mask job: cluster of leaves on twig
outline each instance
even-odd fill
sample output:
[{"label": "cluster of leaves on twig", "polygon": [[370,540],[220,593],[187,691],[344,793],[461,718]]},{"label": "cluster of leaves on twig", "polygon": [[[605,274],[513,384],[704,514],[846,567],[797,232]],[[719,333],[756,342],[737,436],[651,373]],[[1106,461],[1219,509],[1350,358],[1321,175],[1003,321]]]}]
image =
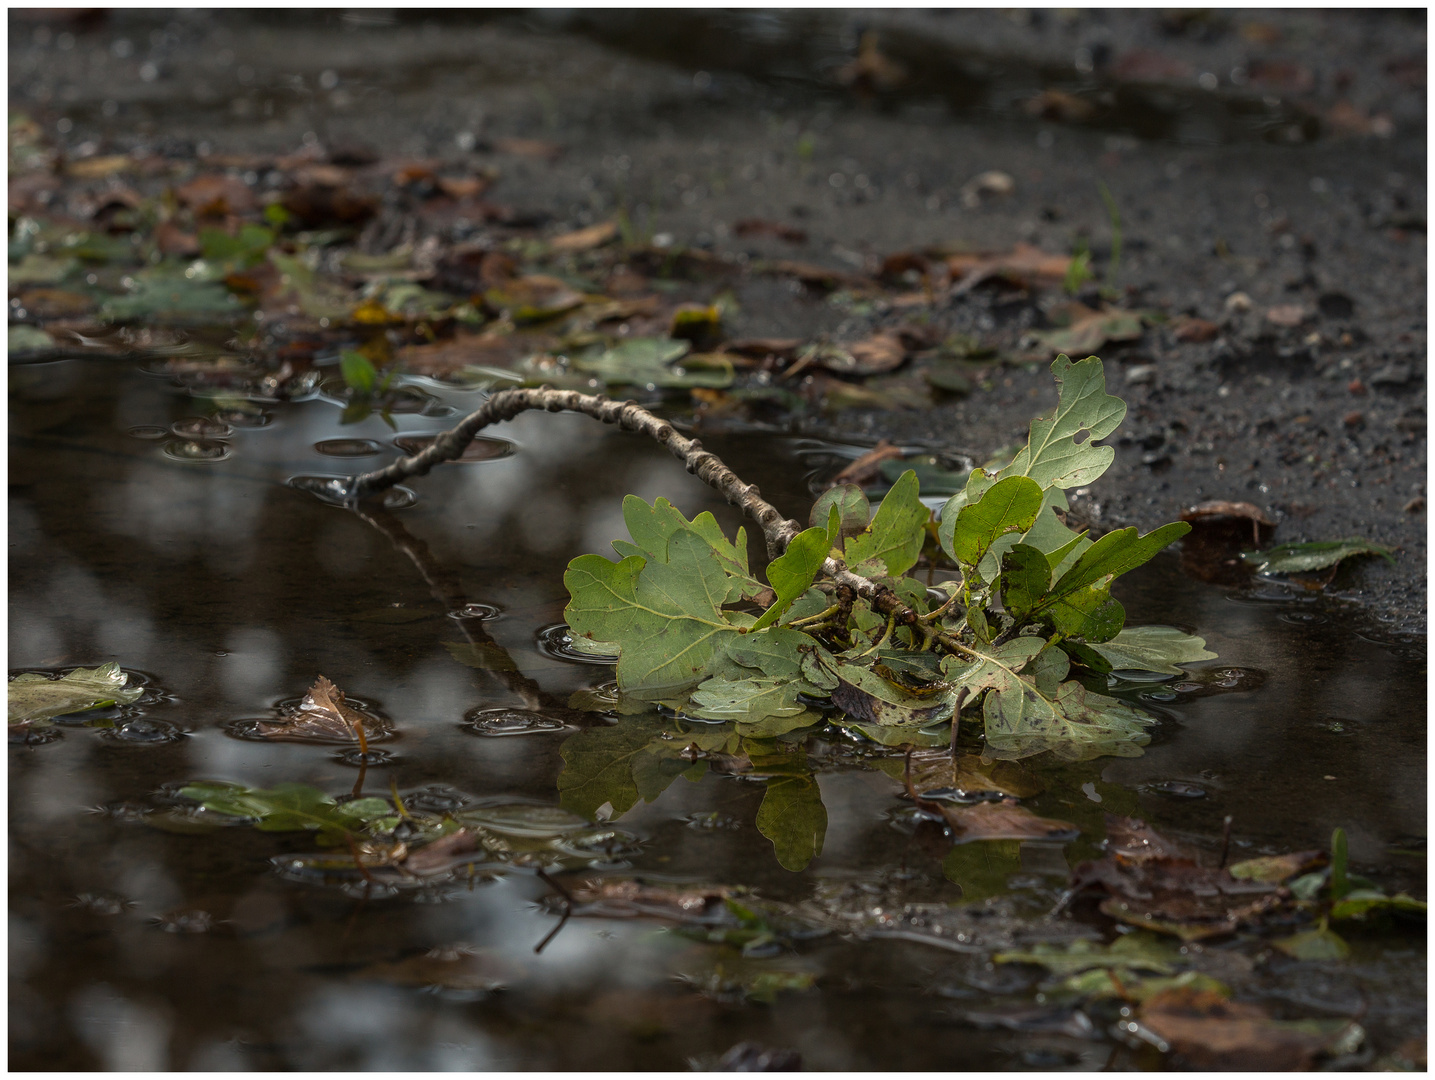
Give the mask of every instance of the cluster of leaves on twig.
[{"label": "cluster of leaves on twig", "polygon": [[[617,687],[629,697],[662,703],[692,718],[760,726],[770,736],[775,723],[820,720],[812,704],[840,709],[840,721],[888,744],[911,741],[923,729],[952,722],[966,708],[985,719],[985,756],[1016,759],[1048,750],[1065,759],[1139,754],[1152,718],[1123,702],[1088,689],[1071,669],[1102,676],[1114,667],[1165,671],[1177,663],[1213,658],[1200,639],[1165,628],[1124,629],[1124,610],[1109,592],[1114,578],[1142,564],[1190,529],[1186,523],[1170,523],[1143,536],[1130,527],[1093,540],[1065,525],[1066,489],[1090,484],[1108,468],[1115,451],[1094,443],[1114,431],[1125,414],[1125,403],[1107,393],[1100,359],[1073,362],[1063,355],[1052,365],[1061,391],[1057,408],[1033,421],[1028,442],[1010,461],[973,469],[965,488],[946,502],[934,524],[914,472],[903,473],[873,514],[861,490],[847,485],[824,493],[813,508],[809,528],[794,535],[766,569],[766,586],[749,570],[743,530],[730,542],[709,513],[689,521],[666,500],[625,499],[624,514],[632,540],[615,542],[620,562],[585,554],[569,565],[567,619],[578,646],[617,656]],[[907,575],[925,555],[949,560],[961,574],[935,590]]]}]

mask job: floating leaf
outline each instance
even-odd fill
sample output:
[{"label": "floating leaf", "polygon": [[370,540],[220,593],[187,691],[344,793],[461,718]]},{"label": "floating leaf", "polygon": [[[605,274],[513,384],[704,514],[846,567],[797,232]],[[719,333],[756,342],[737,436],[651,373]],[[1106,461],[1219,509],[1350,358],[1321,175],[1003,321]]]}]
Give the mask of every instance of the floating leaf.
[{"label": "floating leaf", "polygon": [[992,958],[995,963],[1025,963],[1042,965],[1056,976],[1064,978],[1094,968],[1122,968],[1171,975],[1185,960],[1178,946],[1166,939],[1140,931],[1118,937],[1109,945],[1083,939],[1063,944],[1038,942],[1028,950],[1015,950],[996,953]]},{"label": "floating leaf", "polygon": [[391,831],[401,820],[388,800],[372,797],[341,803],[318,789],[300,783],[281,783],[270,789],[251,788],[234,783],[204,781],[190,784],[180,790],[181,795],[199,802],[208,812],[251,820],[260,831],[275,832],[318,830],[320,843],[338,843],[346,836],[365,832],[380,833]]},{"label": "floating leaf", "polygon": [[1273,574],[1300,574],[1331,568],[1347,558],[1362,555],[1378,555],[1394,565],[1394,555],[1389,549],[1357,539],[1342,541],[1323,541],[1280,545],[1260,552],[1247,552],[1241,557],[1258,572]]},{"label": "floating leaf", "polygon": [[660,338],[632,338],[591,358],[576,358],[573,363],[574,369],[595,375],[608,385],[652,386],[658,388],[699,388],[722,389],[732,384],[734,374],[731,362],[723,358],[715,359],[710,357],[683,367],[674,367],[674,362],[688,355],[691,345],[687,340]]},{"label": "floating leaf", "polygon": [[1113,670],[1136,670],[1175,675],[1187,674],[1177,665],[1215,659],[1216,654],[1205,649],[1205,640],[1168,626],[1143,626],[1126,628],[1110,640],[1090,646],[1109,662]]},{"label": "floating leaf", "polygon": [[490,308],[504,312],[516,323],[534,322],[554,317],[583,304],[584,296],[559,279],[543,275],[531,275],[509,280],[485,292],[484,301]]},{"label": "floating leaf", "polygon": [[1364,919],[1372,914],[1391,912],[1425,916],[1427,912],[1427,903],[1403,894],[1389,896],[1377,890],[1367,889],[1357,889],[1351,891],[1332,906],[1330,917],[1335,920]]},{"label": "floating leaf", "polygon": [[968,806],[940,804],[941,813],[956,834],[955,843],[962,844],[974,841],[999,840],[1023,840],[1066,841],[1076,838],[1080,832],[1078,827],[1068,822],[1040,817],[1012,800],[1005,799],[994,802],[981,802]]},{"label": "floating leaf", "polygon": [[1271,944],[1281,952],[1295,959],[1305,961],[1337,961],[1347,959],[1351,950],[1345,941],[1327,927],[1323,926],[1274,940]]},{"label": "floating leaf", "polygon": [[806,707],[796,700],[804,684],[790,679],[761,676],[735,680],[719,677],[706,680],[691,695],[692,707],[684,710],[694,716],[711,720],[731,720],[752,723],[768,717],[790,717],[806,712]]},{"label": "floating leaf", "polygon": [[869,560],[879,560],[888,575],[895,577],[904,574],[917,562],[925,537],[923,527],[932,513],[919,499],[919,486],[915,472],[909,470],[901,476],[884,498],[867,530],[845,542],[845,560],[854,569]]},{"label": "floating leaf", "polygon": [[277,721],[260,721],[253,726],[256,734],[273,740],[286,741],[352,743],[383,738],[391,733],[382,720],[354,709],[345,703],[345,694],[326,678],[320,675],[297,707]]},{"label": "floating leaf", "polygon": [[144,690],[140,687],[125,688],[129,677],[116,662],[110,662],[94,668],[74,670],[56,680],[37,673],[23,673],[10,679],[8,686],[8,723],[13,724],[45,720],[58,716],[103,707],[128,704],[139,698]]},{"label": "floating leaf", "polygon": [[1323,851],[1304,851],[1284,855],[1264,856],[1242,861],[1231,865],[1229,869],[1232,876],[1238,879],[1264,882],[1270,884],[1280,884],[1298,875],[1326,865],[1329,859]]},{"label": "floating leaf", "polygon": [[1290,1022],[1275,1021],[1256,1005],[1230,1001],[1224,995],[1188,986],[1153,995],[1142,1005],[1139,1018],[1142,1025],[1199,1070],[1282,1071],[1309,1069],[1318,1054],[1348,1040],[1351,1034],[1360,1032],[1359,1026],[1343,1019]]}]

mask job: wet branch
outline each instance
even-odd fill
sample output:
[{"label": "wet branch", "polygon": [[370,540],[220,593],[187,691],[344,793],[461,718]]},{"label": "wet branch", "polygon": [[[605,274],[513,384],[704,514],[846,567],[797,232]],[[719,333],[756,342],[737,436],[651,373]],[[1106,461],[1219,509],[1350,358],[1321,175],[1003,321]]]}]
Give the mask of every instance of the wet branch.
[{"label": "wet branch", "polygon": [[[715,455],[703,449],[699,440],[684,437],[671,424],[631,401],[620,402],[608,397],[548,388],[521,388],[495,392],[484,404],[418,454],[401,458],[386,467],[354,478],[343,493],[350,501],[369,496],[409,478],[427,474],[436,464],[457,459],[477,434],[489,425],[509,420],[528,410],[573,411],[653,438],[698,477],[740,509],[761,528],[770,559],[781,555],[802,527],[760,496],[758,486],[745,483]],[[902,626],[918,626],[918,615],[891,590],[850,572],[842,562],[828,557],[821,568],[824,575],[862,597],[878,612]],[[943,645],[949,645],[947,635],[923,629]]]}]

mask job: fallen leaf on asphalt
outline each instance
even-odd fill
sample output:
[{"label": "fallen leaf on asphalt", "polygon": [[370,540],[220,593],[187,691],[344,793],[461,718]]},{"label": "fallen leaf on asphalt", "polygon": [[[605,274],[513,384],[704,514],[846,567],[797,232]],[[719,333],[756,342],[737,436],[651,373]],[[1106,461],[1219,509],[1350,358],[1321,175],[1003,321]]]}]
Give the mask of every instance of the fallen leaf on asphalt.
[{"label": "fallen leaf on asphalt", "polygon": [[1340,1043],[1357,1044],[1363,1033],[1352,1021],[1332,1020],[1283,1022],[1272,1019],[1257,1005],[1231,1001],[1209,990],[1186,988],[1167,990],[1146,1000],[1139,1013],[1140,1024],[1198,1069],[1250,1071],[1284,1071],[1309,1069],[1318,1055]]},{"label": "fallen leaf on asphalt", "polygon": [[618,227],[613,221],[601,223],[556,236],[548,241],[549,247],[552,251],[564,253],[577,253],[591,250],[603,246],[618,237]]},{"label": "fallen leaf on asphalt", "polygon": [[802,229],[779,222],[758,218],[747,218],[734,223],[732,230],[733,234],[738,236],[761,235],[770,235],[791,243],[798,244],[805,243],[808,237],[806,232]]},{"label": "fallen leaf on asphalt", "polygon": [[1178,341],[1190,343],[1205,343],[1213,340],[1221,333],[1219,324],[1192,316],[1185,316],[1175,321],[1173,327],[1174,335]]},{"label": "fallen leaf on asphalt", "polygon": [[963,254],[950,255],[945,259],[955,283],[953,290],[954,294],[965,293],[988,280],[1000,278],[1019,284],[1035,284],[1058,285],[1065,281],[1071,262],[1071,256],[1049,254],[1031,245],[1019,243],[1007,253]]},{"label": "fallen leaf on asphalt", "polygon": [[1079,304],[1071,304],[1064,313],[1071,320],[1065,325],[1052,330],[1034,333],[1033,337],[1043,345],[1047,351],[1078,356],[1090,355],[1107,343],[1136,340],[1142,336],[1148,316],[1145,312],[1109,308],[1096,311]]},{"label": "fallen leaf on asphalt", "polygon": [[1250,520],[1253,542],[1260,543],[1260,529],[1274,529],[1276,525],[1261,509],[1248,502],[1236,502],[1224,500],[1208,500],[1189,508],[1180,515],[1180,519],[1191,523],[1195,526],[1210,525],[1221,526],[1239,519]]},{"label": "fallen leaf on asphalt", "polygon": [[1292,304],[1273,306],[1265,311],[1265,319],[1273,325],[1285,328],[1294,328],[1299,326],[1310,317],[1309,311],[1300,305]]},{"label": "fallen leaf on asphalt", "polygon": [[179,201],[193,210],[196,215],[214,217],[246,214],[258,208],[258,201],[252,190],[240,179],[219,175],[201,175],[175,190],[175,194]]},{"label": "fallen leaf on asphalt", "polygon": [[852,484],[860,488],[870,485],[880,474],[880,466],[883,461],[903,457],[903,450],[883,438],[876,446],[850,463],[828,482],[828,487],[836,487],[843,484]]},{"label": "fallen leaf on asphalt", "polygon": [[345,694],[326,678],[320,675],[296,708],[278,721],[259,721],[253,730],[262,737],[281,741],[358,743],[362,732],[366,740],[381,738],[390,732],[381,720],[358,711],[345,704]]},{"label": "fallen leaf on asphalt", "polygon": [[466,367],[485,367],[508,368],[525,357],[545,352],[556,346],[556,339],[538,334],[461,334],[449,340],[423,345],[405,346],[398,350],[397,358],[409,373],[438,377],[448,376]]},{"label": "fallen leaf on asphalt", "polygon": [[532,322],[552,317],[580,306],[585,297],[558,278],[535,274],[509,280],[486,291],[482,299],[488,307],[504,313],[515,322]]}]

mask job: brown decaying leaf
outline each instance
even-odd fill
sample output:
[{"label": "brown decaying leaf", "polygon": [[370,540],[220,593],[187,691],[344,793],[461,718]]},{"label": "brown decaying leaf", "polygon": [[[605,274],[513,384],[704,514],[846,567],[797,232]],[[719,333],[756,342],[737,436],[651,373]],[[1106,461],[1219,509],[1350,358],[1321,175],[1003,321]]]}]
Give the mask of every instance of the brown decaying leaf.
[{"label": "brown decaying leaf", "polygon": [[467,828],[460,829],[411,852],[403,862],[403,868],[413,874],[424,875],[440,873],[472,860],[466,857],[483,850],[481,839],[478,834]]},{"label": "brown decaying leaf", "polygon": [[733,223],[732,233],[737,236],[762,235],[770,235],[794,244],[806,243],[807,233],[802,229],[779,222],[758,218],[747,218]]},{"label": "brown decaying leaf", "polygon": [[1287,902],[1289,895],[1285,890],[1263,882],[1237,879],[1227,870],[1202,867],[1139,820],[1108,816],[1108,853],[1103,859],[1080,864],[1073,873],[1070,885],[1072,895],[1092,888],[1107,893],[1100,910],[1123,922],[1193,940],[1232,932],[1240,925]]},{"label": "brown decaying leaf", "polygon": [[1315,1057],[1341,1035],[1308,1031],[1275,1022],[1259,1006],[1231,1001],[1214,991],[1189,988],[1175,988],[1154,994],[1141,1007],[1140,1022],[1198,1069],[1253,1071],[1285,1071],[1309,1069]]},{"label": "brown decaying leaf", "polygon": [[848,482],[862,488],[868,485],[880,475],[880,466],[883,461],[903,457],[903,450],[883,438],[875,447],[846,466],[828,482],[827,487],[835,487]]},{"label": "brown decaying leaf", "polygon": [[1178,320],[1173,328],[1175,338],[1179,341],[1189,343],[1205,343],[1213,340],[1220,334],[1220,327],[1217,323],[1191,316],[1185,316]]},{"label": "brown decaying leaf", "polygon": [[371,219],[378,212],[380,201],[377,196],[356,192],[347,187],[336,187],[320,183],[308,183],[299,186],[285,193],[281,200],[282,207],[294,218],[297,225],[304,228],[323,228],[338,225],[360,225]]},{"label": "brown decaying leaf", "polygon": [[158,225],[155,232],[155,240],[159,251],[164,255],[184,257],[192,257],[200,254],[201,249],[196,237],[185,232],[171,222],[166,221]]},{"label": "brown decaying leaf", "polygon": [[1073,839],[1081,832],[1075,825],[1061,820],[1042,818],[1008,798],[995,802],[982,802],[967,806],[939,804],[941,813],[956,834],[957,844],[981,840],[1031,840],[1064,841]]},{"label": "brown decaying leaf", "polygon": [[708,917],[725,911],[724,900],[733,894],[733,890],[725,886],[683,888],[648,884],[633,880],[587,880],[568,892],[574,904],[584,906],[580,914],[592,916],[621,917],[651,916],[686,921]]},{"label": "brown decaying leaf", "polygon": [[575,253],[587,251],[605,245],[618,237],[618,227],[614,222],[608,221],[556,236],[549,241],[549,248],[555,252],[568,253]]},{"label": "brown decaying leaf", "polygon": [[1209,500],[1191,507],[1180,515],[1181,521],[1194,522],[1209,518],[1228,518],[1232,517],[1249,519],[1259,525],[1274,528],[1276,523],[1255,505],[1248,502],[1236,502],[1224,500]]},{"label": "brown decaying leaf", "polygon": [[181,203],[191,208],[197,215],[219,217],[249,213],[257,208],[258,202],[253,192],[242,180],[222,175],[205,174],[196,177],[176,190],[175,194]]},{"label": "brown decaying leaf", "polygon": [[1072,257],[1047,253],[1031,245],[1019,242],[1011,251],[1004,253],[961,254],[948,256],[946,262],[955,282],[953,294],[962,294],[990,279],[1002,278],[1020,283],[1058,284],[1065,280]]},{"label": "brown decaying leaf", "polygon": [[781,360],[792,361],[803,343],[800,338],[748,338],[726,342],[722,347],[723,352],[760,360],[775,357]]},{"label": "brown decaying leaf", "polygon": [[396,355],[408,372],[435,377],[443,377],[469,366],[508,368],[525,357],[548,351],[556,345],[556,340],[546,335],[485,333],[476,335],[458,334],[452,339],[425,345],[403,346]]},{"label": "brown decaying leaf", "polygon": [[278,721],[259,721],[254,728],[259,735],[279,741],[295,741],[357,743],[382,737],[389,731],[380,719],[362,713],[346,705],[344,693],[325,677],[319,676],[297,708],[289,715]]}]

